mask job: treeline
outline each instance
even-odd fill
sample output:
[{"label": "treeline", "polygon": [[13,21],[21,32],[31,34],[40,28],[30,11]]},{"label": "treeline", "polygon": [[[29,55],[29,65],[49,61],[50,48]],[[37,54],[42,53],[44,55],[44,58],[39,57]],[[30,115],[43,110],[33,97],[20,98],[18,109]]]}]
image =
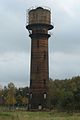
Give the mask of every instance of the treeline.
[{"label": "treeline", "polygon": [[[73,79],[58,80],[54,80],[50,79],[49,81],[48,94],[47,104],[48,102],[48,108],[51,109],[63,111],[80,111],[80,77],[78,76],[76,77],[71,78]],[[27,107],[28,105],[29,92],[29,88],[28,87],[22,88],[16,88],[14,84],[13,83],[9,83],[7,87],[6,85],[3,90],[2,88],[0,91],[0,105],[7,106],[8,106],[8,108],[14,107],[18,107],[22,106]]]},{"label": "treeline", "polygon": [[26,107],[28,103],[29,92],[29,88],[28,87],[22,88],[16,88],[14,84],[13,83],[9,83],[7,87],[6,85],[3,90],[2,88],[0,91],[0,105],[2,106],[6,106],[7,107],[8,105],[8,108],[13,109],[11,108],[19,107],[23,106]]},{"label": "treeline", "polygon": [[50,79],[49,84],[49,91],[48,95],[49,93],[48,101],[48,105],[50,108],[51,109],[56,109],[64,111],[66,110],[69,111],[80,111],[80,77],[78,76],[76,77],[71,78],[73,79],[58,80],[54,80],[54,81]]}]

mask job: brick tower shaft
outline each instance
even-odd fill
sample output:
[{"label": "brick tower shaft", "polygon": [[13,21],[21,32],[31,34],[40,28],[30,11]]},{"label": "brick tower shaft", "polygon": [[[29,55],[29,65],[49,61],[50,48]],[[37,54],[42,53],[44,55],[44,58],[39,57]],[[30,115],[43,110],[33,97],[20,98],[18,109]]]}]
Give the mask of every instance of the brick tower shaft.
[{"label": "brick tower shaft", "polygon": [[29,107],[32,109],[42,109],[47,107],[47,93],[48,87],[49,73],[48,56],[48,39],[50,36],[50,34],[48,34],[48,30],[52,29],[53,27],[50,23],[50,11],[46,9],[41,8],[43,7],[38,7],[38,8],[30,10],[28,14],[29,14],[29,23],[26,27],[29,31],[30,34],[29,35],[31,38],[31,64],[30,81],[30,90],[29,103]]}]

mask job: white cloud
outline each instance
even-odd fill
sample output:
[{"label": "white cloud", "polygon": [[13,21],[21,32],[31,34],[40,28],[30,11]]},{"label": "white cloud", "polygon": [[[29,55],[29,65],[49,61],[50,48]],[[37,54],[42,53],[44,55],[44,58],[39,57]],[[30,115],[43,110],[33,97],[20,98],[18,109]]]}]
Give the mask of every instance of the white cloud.
[{"label": "white cloud", "polygon": [[80,66],[79,68],[80,64],[80,54],[66,54],[58,52],[57,52],[50,54],[50,77],[54,78],[55,79],[59,79],[57,78],[62,79],[69,78],[75,76],[80,75],[80,71],[79,73],[80,69]]},{"label": "white cloud", "polygon": [[2,84],[5,85],[9,83],[10,82],[12,82],[16,84],[16,86],[20,87],[19,86],[19,85],[22,86],[28,86],[29,84],[29,80],[30,66],[30,55],[27,53],[28,54],[24,53],[16,53],[18,52],[14,53],[10,52],[8,53],[0,54],[0,75],[1,73],[0,79],[0,83],[4,83]]},{"label": "white cloud", "polygon": [[62,10],[68,14],[72,19],[75,18],[75,14],[73,10],[71,10],[73,9],[69,7],[69,6],[62,3],[60,6]]},{"label": "white cloud", "polygon": [[61,1],[57,0],[56,1],[55,3],[57,7],[61,7],[59,8],[66,13],[68,15],[70,16],[68,17],[72,17],[71,18],[76,20],[77,15],[80,15],[78,14],[77,14],[80,9],[79,7],[80,5],[80,1],[78,0],[66,0],[68,1],[60,0]]},{"label": "white cloud", "polygon": [[2,0],[0,4],[0,17],[1,15],[0,22],[0,84],[4,85],[12,81],[17,85],[19,86],[23,86],[29,84],[30,64],[30,43],[31,45],[30,40],[31,41],[29,37],[28,32],[25,27],[26,23],[26,9],[28,9],[33,6],[47,6],[51,8],[52,16],[52,20],[54,23],[55,28],[52,32],[53,34],[50,39],[49,43],[50,53],[50,77],[55,78],[65,78],[73,76],[79,74],[80,68],[79,69],[80,63],[80,33],[79,35],[80,27],[80,12],[79,14],[80,8],[80,0],[33,0],[13,0],[15,1],[7,0],[8,1]]}]

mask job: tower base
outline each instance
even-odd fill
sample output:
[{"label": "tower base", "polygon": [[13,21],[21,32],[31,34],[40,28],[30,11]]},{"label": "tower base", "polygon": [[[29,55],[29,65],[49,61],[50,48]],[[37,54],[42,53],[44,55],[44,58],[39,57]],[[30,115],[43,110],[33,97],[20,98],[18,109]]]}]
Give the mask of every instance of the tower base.
[{"label": "tower base", "polygon": [[31,110],[43,110],[47,108],[47,102],[46,93],[41,93],[35,92],[37,93],[33,93],[30,95],[29,108]]}]

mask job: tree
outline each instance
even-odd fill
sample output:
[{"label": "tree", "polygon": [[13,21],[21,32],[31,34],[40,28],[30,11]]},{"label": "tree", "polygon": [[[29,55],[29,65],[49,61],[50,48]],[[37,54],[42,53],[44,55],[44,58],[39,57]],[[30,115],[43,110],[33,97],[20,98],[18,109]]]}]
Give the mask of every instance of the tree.
[{"label": "tree", "polygon": [[23,97],[22,99],[22,103],[25,107],[28,103],[28,98],[27,97]]},{"label": "tree", "polygon": [[3,91],[1,87],[0,90],[0,104],[1,106],[4,102],[3,97]]},{"label": "tree", "polygon": [[13,108],[16,103],[15,93],[15,89],[16,89],[14,84],[13,83],[9,83],[8,85],[8,89],[6,99],[6,103],[9,107],[10,109],[13,105]]},{"label": "tree", "polygon": [[74,106],[75,110],[80,110],[80,89],[76,89],[78,90],[74,91],[73,95],[74,93]]},{"label": "tree", "polygon": [[59,103],[61,109],[67,111],[68,112],[72,112],[74,109],[74,104],[73,93],[69,91],[64,91],[62,97],[61,95],[60,103],[59,101],[60,105]]}]

